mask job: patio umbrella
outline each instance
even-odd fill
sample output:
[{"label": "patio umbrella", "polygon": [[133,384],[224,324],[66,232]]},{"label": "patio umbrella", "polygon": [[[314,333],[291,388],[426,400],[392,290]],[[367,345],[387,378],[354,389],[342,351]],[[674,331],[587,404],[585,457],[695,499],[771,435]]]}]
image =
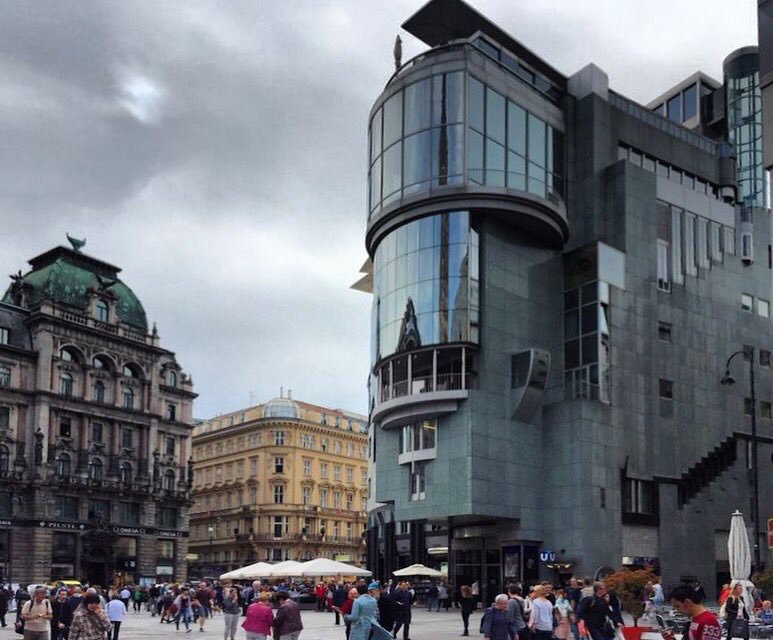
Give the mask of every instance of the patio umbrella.
[{"label": "patio umbrella", "polygon": [[324,558],[319,558],[303,563],[301,575],[306,577],[319,576],[334,576],[338,575],[347,576],[365,577],[373,575],[371,571],[341,562],[336,561]]},{"label": "patio umbrella", "polygon": [[728,540],[728,554],[731,577],[731,588],[739,583],[743,585],[745,606],[751,616],[753,606],[752,589],[754,585],[749,579],[751,572],[751,551],[747,531],[742,513],[737,510],[732,514],[730,532]]},{"label": "patio umbrella", "polygon": [[436,578],[446,577],[442,572],[428,567],[422,564],[415,564],[396,571],[392,574],[398,577],[413,576],[419,576]]},{"label": "patio umbrella", "polygon": [[303,563],[297,562],[298,561],[287,560],[270,566],[270,570],[266,575],[269,577],[299,577],[302,575],[301,570]]},{"label": "patio umbrella", "polygon": [[221,575],[219,579],[255,579],[269,576],[272,565],[265,562],[260,562],[231,571]]}]

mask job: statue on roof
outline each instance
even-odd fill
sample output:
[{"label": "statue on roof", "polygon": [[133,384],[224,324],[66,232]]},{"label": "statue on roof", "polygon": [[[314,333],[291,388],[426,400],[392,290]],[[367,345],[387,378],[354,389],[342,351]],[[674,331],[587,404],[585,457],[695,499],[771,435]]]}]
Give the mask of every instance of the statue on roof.
[{"label": "statue on roof", "polygon": [[109,289],[115,285],[119,281],[116,279],[108,278],[95,273],[96,278],[98,281],[100,286],[99,289],[100,292],[105,291]]},{"label": "statue on roof", "polygon": [[27,295],[31,287],[29,284],[24,281],[24,277],[20,269],[17,274],[13,274],[8,277],[13,281],[9,290],[12,303],[17,306],[22,307],[27,307]]},{"label": "statue on roof", "polygon": [[65,234],[72,247],[75,252],[80,252],[82,248],[86,245],[87,239],[85,238],[81,240],[73,237],[68,233]]},{"label": "statue on roof", "polygon": [[398,33],[396,37],[393,52],[395,64],[395,70],[398,71],[401,65],[402,55],[402,41]]}]

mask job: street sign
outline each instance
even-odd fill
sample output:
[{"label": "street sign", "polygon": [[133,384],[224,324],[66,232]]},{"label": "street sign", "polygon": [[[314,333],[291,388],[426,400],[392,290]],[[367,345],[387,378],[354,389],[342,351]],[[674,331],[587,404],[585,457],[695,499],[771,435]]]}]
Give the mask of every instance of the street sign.
[{"label": "street sign", "polygon": [[539,552],[540,561],[544,563],[547,562],[554,562],[556,557],[555,552],[548,549],[544,549]]}]

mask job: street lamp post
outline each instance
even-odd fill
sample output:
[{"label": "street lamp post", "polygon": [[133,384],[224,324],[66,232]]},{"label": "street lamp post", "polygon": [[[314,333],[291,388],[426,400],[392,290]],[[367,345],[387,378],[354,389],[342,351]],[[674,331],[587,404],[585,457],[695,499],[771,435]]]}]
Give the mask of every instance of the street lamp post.
[{"label": "street lamp post", "polygon": [[212,572],[213,562],[214,564],[213,548],[214,532],[214,528],[211,524],[207,528],[209,542],[209,546],[210,554],[209,552],[210,562],[210,572]]},{"label": "street lamp post", "polygon": [[755,351],[753,347],[749,349],[737,351],[728,358],[724,375],[720,381],[722,385],[729,386],[734,384],[735,380],[730,373],[730,365],[733,358],[739,355],[748,355],[750,388],[751,414],[751,458],[752,482],[752,515],[754,558],[754,571],[761,570],[759,535],[760,530],[759,521],[759,499],[757,426],[756,417],[756,401],[754,371],[754,365]]}]

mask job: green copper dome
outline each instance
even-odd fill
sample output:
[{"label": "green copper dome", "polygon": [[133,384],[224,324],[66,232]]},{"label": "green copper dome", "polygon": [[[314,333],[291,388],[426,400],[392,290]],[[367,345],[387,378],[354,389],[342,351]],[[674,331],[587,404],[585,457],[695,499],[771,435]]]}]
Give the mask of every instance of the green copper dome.
[{"label": "green copper dome", "polygon": [[148,329],[146,314],[142,305],[130,288],[117,278],[120,269],[114,266],[73,250],[62,247],[58,247],[31,260],[32,270],[23,276],[15,278],[14,284],[6,291],[3,302],[31,308],[37,307],[45,298],[86,311],[89,301],[88,290],[104,291],[106,296],[115,298],[115,309],[120,321],[143,331]]}]

